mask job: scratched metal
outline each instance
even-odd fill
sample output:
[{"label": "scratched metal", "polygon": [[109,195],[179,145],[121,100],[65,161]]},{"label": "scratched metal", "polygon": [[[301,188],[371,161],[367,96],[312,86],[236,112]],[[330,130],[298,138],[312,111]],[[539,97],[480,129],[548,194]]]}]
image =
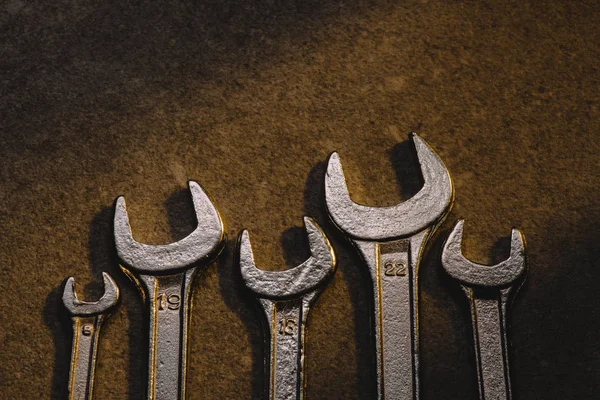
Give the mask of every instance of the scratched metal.
[{"label": "scratched metal", "polygon": [[189,180],[189,187],[192,197],[198,225],[194,231],[182,240],[166,245],[148,245],[139,243],[133,239],[124,197],[120,197],[116,200],[114,223],[114,233],[117,252],[122,263],[121,268],[137,285],[148,308],[149,329],[148,400],[182,400],[186,398],[186,385],[188,330],[191,309],[190,302],[192,283],[198,271],[199,266],[207,267],[212,259],[217,256],[222,249],[225,239],[224,226],[219,213],[201,187],[195,182]]},{"label": "scratched metal", "polygon": [[417,399],[419,395],[418,297],[418,273],[421,256],[428,239],[450,210],[453,202],[454,192],[450,176],[440,157],[414,132],[411,136],[422,173],[424,184],[420,191],[409,200],[392,207],[370,207],[358,204],[351,200],[338,154],[334,152],[330,155],[325,181],[325,193],[327,209],[332,220],[339,229],[349,236],[369,269],[373,290],[373,333],[375,345],[378,399]]},{"label": "scratched metal", "polygon": [[477,368],[480,399],[491,400],[508,400],[512,398],[509,364],[509,352],[507,334],[507,310],[510,302],[521,285],[526,272],[525,251],[525,241],[521,231],[512,229],[510,257],[493,267],[474,263],[468,260],[462,255],[461,246],[464,220],[458,220],[445,243],[442,254],[442,264],[448,274],[459,281],[470,303]]},{"label": "scratched metal", "polygon": [[119,296],[119,290],[115,282],[108,273],[103,272],[103,278],[105,291],[101,299],[95,302],[82,301],[78,299],[75,290],[73,277],[68,278],[65,285],[63,295],[63,304],[70,314],[73,322],[73,337],[69,383],[69,400],[91,400],[93,396],[94,375],[96,363],[100,329],[105,319],[118,302]]},{"label": "scratched metal", "polygon": [[255,264],[248,232],[242,231],[239,242],[241,274],[246,285],[257,297],[265,313],[269,335],[269,349],[265,361],[269,375],[268,398],[272,400],[286,400],[303,399],[305,382],[304,365],[304,346],[308,314],[311,306],[322,291],[328,278],[334,273],[336,265],[334,251],[324,233],[315,221],[305,216],[304,221],[312,256],[299,266],[282,272],[268,272],[257,268]]}]

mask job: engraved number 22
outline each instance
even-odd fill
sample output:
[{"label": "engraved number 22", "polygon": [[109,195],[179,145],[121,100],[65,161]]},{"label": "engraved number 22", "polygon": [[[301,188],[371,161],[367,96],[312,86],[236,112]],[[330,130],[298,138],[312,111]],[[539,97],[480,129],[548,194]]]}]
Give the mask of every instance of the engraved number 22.
[{"label": "engraved number 22", "polygon": [[406,276],[407,274],[407,268],[405,264],[401,262],[395,262],[387,261],[384,265],[384,274],[387,276]]}]

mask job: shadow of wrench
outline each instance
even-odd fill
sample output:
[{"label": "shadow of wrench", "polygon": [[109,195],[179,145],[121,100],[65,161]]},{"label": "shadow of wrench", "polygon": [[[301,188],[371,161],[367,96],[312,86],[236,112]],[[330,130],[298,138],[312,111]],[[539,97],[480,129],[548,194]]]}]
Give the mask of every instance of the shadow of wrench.
[{"label": "shadow of wrench", "polygon": [[328,278],[334,273],[336,265],[334,251],[323,231],[313,219],[305,216],[304,221],[312,256],[299,266],[282,272],[270,272],[258,269],[255,264],[248,231],[244,230],[239,237],[239,259],[242,277],[246,285],[258,298],[259,302],[264,310],[270,333],[268,342],[270,347],[265,360],[269,377],[268,398],[272,400],[282,400],[303,399],[305,383],[304,368],[304,348],[308,313],[311,306],[322,291]]},{"label": "shadow of wrench", "polygon": [[459,282],[470,303],[477,368],[480,399],[491,400],[512,399],[508,355],[507,324],[507,308],[512,298],[523,282],[526,269],[525,254],[525,241],[521,231],[512,229],[510,257],[497,265],[490,266],[473,263],[462,256],[461,247],[464,220],[458,220],[444,245],[442,253],[442,264],[447,273]]},{"label": "shadow of wrench", "polygon": [[77,297],[75,290],[73,277],[68,278],[65,285],[62,298],[65,307],[71,316],[73,323],[73,338],[69,382],[69,400],[91,400],[93,395],[94,376],[100,329],[104,320],[112,309],[117,305],[119,298],[119,288],[107,272],[103,272],[103,278],[105,290],[103,295],[98,301],[92,302],[81,301]]},{"label": "shadow of wrench", "polygon": [[118,197],[115,207],[114,228],[115,241],[118,255],[122,263],[121,268],[137,285],[141,292],[143,300],[148,303],[149,323],[149,345],[148,400],[181,400],[186,398],[186,374],[188,331],[191,308],[191,284],[197,274],[199,265],[208,266],[212,260],[222,250],[225,239],[224,225],[218,212],[206,194],[196,182],[189,180],[189,189],[191,193],[198,224],[197,228],[185,238],[177,242],[165,245],[149,245],[139,243],[133,239],[124,197]]},{"label": "shadow of wrench", "polygon": [[367,265],[373,285],[374,314],[373,319],[376,356],[377,399],[417,399],[419,394],[418,297],[418,271],[422,253],[428,239],[450,210],[454,196],[453,187],[449,173],[438,155],[414,132],[412,138],[425,183],[420,191],[410,199],[395,206],[387,207],[370,207],[357,204],[351,200],[338,154],[334,152],[330,155],[325,179],[326,206],[331,219],[340,230],[347,234]]}]

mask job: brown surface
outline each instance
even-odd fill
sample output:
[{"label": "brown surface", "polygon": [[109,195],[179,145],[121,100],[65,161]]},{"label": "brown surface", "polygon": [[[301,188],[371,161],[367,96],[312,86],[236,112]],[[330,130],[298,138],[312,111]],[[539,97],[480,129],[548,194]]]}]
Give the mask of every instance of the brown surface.
[{"label": "brown surface", "polygon": [[[332,149],[340,152],[354,199],[373,205],[393,204],[418,190],[418,172],[406,141],[408,131],[417,130],[442,156],[456,183],[456,207],[427,252],[421,272],[422,399],[477,398],[467,305],[454,283],[446,278],[438,262],[440,245],[450,224],[459,216],[466,218],[465,251],[473,260],[489,261],[489,249],[515,225],[523,229],[528,241],[529,277],[513,308],[511,339],[515,391],[518,399],[582,399],[600,395],[599,222],[598,66],[600,61],[599,4],[593,1],[506,2],[264,1],[46,1],[10,0],[0,3],[0,129],[0,224],[2,228],[0,259],[0,397],[10,399],[59,398],[65,394],[70,350],[70,327],[60,308],[61,281],[72,274],[80,285],[95,280],[87,295],[98,295],[100,271],[110,270],[117,277],[123,293],[123,304],[104,327],[97,372],[96,399],[143,399],[145,362],[141,304],[135,288],[118,272],[111,237],[112,201],[120,194],[126,194],[136,239],[154,244],[184,237],[194,224],[185,180],[197,179],[216,201],[233,239],[244,226],[252,232],[256,256],[262,267],[283,268],[301,261],[307,249],[300,226],[302,214],[314,215],[332,237],[339,257],[339,270],[313,310],[307,351],[308,399],[369,398],[372,392],[366,299],[360,262],[328,222],[322,207],[323,162]],[[219,261],[197,282],[191,334],[190,399],[250,398],[260,395],[261,341],[259,315],[240,289],[232,239]]]}]

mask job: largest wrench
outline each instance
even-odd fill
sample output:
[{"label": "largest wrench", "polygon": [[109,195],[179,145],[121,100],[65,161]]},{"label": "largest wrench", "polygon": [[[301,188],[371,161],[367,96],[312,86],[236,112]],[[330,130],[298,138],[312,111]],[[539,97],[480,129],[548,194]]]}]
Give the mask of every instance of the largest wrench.
[{"label": "largest wrench", "polygon": [[375,208],[357,204],[350,198],[338,154],[334,152],[330,155],[325,181],[325,193],[327,209],[333,222],[348,235],[368,266],[373,287],[374,315],[373,319],[376,354],[377,399],[415,399],[419,398],[418,315],[418,270],[423,248],[435,229],[447,214],[453,202],[453,187],[449,173],[441,160],[422,138],[413,133],[412,138],[421,169],[424,182],[422,189],[410,199],[396,206]]},{"label": "largest wrench", "polygon": [[186,386],[187,334],[190,316],[190,301],[191,285],[200,264],[207,266],[212,258],[216,256],[221,249],[225,238],[223,223],[218,212],[208,197],[196,182],[190,181],[189,186],[192,195],[198,226],[193,232],[180,241],[166,245],[149,245],[139,243],[133,239],[124,197],[120,197],[116,200],[114,223],[114,232],[117,251],[122,263],[122,269],[138,286],[142,292],[142,296],[149,306],[149,363],[147,400],[185,400]]}]

